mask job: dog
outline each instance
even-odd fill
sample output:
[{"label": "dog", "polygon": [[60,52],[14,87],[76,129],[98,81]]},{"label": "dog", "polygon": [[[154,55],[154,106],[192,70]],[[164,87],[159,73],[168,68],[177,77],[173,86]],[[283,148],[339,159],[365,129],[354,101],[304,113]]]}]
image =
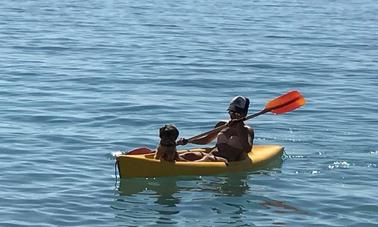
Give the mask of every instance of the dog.
[{"label": "dog", "polygon": [[176,141],[179,135],[179,131],[178,130],[175,126],[171,124],[168,124],[160,128],[159,132],[160,142],[158,146],[157,145],[157,150],[155,154],[155,159],[163,160],[166,161],[170,162],[174,162],[177,160],[179,160],[179,156],[177,152],[176,145]]}]

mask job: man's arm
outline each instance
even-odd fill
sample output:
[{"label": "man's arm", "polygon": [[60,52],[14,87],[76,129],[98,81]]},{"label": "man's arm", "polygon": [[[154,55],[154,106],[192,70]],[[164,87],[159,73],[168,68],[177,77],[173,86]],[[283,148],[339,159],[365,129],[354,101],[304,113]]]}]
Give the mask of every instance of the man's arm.
[{"label": "man's arm", "polygon": [[[213,132],[206,135],[202,137],[198,138],[192,140],[191,143],[195,144],[204,145],[202,144],[207,144],[214,140],[222,129],[214,131]],[[227,123],[228,122],[221,121],[217,123],[214,128],[216,128],[223,125]]]},{"label": "man's arm", "polygon": [[[201,145],[207,144],[214,140],[217,137],[218,133],[223,129],[218,129],[220,130],[216,130],[208,134],[201,137],[192,139],[189,143]],[[182,138],[176,143],[179,145],[186,145],[189,141],[186,139]],[[227,123],[228,122],[220,121],[215,125],[215,129],[216,128],[223,125]]]}]

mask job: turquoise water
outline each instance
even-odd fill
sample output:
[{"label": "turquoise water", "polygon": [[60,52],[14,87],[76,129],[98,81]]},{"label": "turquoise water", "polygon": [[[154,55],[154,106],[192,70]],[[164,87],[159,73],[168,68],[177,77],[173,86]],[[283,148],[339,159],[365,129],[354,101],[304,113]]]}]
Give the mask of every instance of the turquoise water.
[{"label": "turquoise water", "polygon": [[[120,226],[167,225],[188,226],[378,226],[378,200],[376,195],[378,186],[377,104],[378,70],[378,3],[372,0],[330,1],[239,1],[181,1],[80,1],[66,0],[16,1],[4,0],[0,2],[0,219],[0,226]],[[112,152],[143,146],[155,147],[158,141],[158,128],[167,123],[175,123],[183,137],[190,137],[209,130],[219,120],[227,118],[226,105],[234,95],[247,95],[252,101],[250,113],[257,112],[271,99],[293,89],[301,90],[309,103],[299,110],[282,115],[266,114],[248,122],[256,132],[255,144],[282,144],[287,152],[283,164],[262,171],[218,176],[202,176],[136,180],[116,182]]]}]

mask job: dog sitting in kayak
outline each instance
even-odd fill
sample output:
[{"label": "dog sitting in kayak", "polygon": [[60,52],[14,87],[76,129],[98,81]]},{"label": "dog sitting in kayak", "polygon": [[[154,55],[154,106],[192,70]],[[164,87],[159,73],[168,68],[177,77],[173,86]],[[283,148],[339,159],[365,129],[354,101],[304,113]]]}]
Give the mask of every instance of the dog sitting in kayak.
[{"label": "dog sitting in kayak", "polygon": [[157,150],[154,158],[157,159],[166,161],[171,162],[179,161],[181,159],[180,158],[177,152],[176,145],[176,139],[177,139],[179,135],[179,131],[178,130],[174,125],[169,124],[160,128],[159,132],[160,142],[158,146],[157,145]]}]

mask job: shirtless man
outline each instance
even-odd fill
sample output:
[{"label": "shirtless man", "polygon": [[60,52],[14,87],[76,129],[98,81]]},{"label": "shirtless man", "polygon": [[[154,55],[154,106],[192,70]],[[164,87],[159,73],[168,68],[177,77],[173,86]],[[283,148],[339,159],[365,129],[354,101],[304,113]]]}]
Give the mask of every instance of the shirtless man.
[{"label": "shirtless man", "polygon": [[[225,124],[229,126],[221,131],[215,131],[203,137],[197,138],[189,142],[196,144],[208,144],[216,138],[217,140],[216,145],[209,154],[198,152],[191,152],[183,154],[183,158],[198,161],[222,161],[227,163],[231,161],[236,161],[244,159],[246,154],[251,151],[253,144],[254,136],[254,132],[252,128],[248,126],[242,121],[237,120],[247,116],[249,105],[249,99],[242,96],[237,96],[231,100],[228,110],[231,119],[227,122],[219,122],[215,127]],[[189,141],[183,138],[178,141],[178,145],[185,145]]]}]

